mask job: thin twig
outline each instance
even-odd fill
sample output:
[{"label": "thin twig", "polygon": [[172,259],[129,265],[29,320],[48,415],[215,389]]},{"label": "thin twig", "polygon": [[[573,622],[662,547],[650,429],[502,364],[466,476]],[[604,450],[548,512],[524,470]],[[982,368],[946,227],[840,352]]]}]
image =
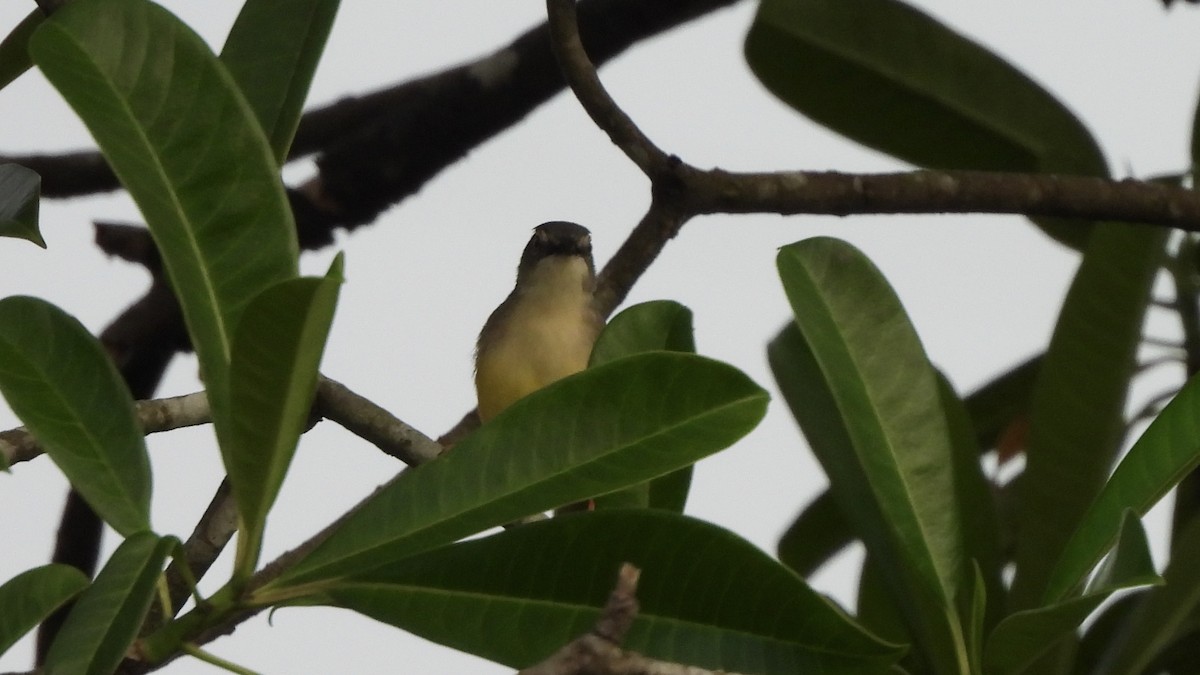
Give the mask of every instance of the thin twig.
[{"label": "thin twig", "polygon": [[665,172],[669,161],[668,156],[653,143],[616,104],[600,82],[595,67],[586,52],[580,34],[575,0],[562,2],[548,1],[548,22],[553,52],[568,83],[583,107],[598,127],[607,133],[612,141],[647,175],[653,178]]},{"label": "thin twig", "polygon": [[[316,403],[319,413],[391,455],[410,465],[417,465],[435,457],[441,452],[441,445],[377,405],[334,380],[321,376],[318,387]],[[185,395],[135,402],[135,414],[144,432],[148,434],[211,423],[211,414],[205,391]],[[0,456],[10,465],[30,460],[42,454],[44,450],[34,436],[24,427],[0,431]]]},{"label": "thin twig", "polygon": [[518,672],[518,675],[737,675],[726,671],[716,671],[650,658],[637,653],[621,649],[621,645],[638,612],[636,593],[640,571],[628,562],[621,566],[616,585],[592,631],[572,641],[544,661]]},{"label": "thin twig", "polygon": [[1179,393],[1179,389],[1171,389],[1159,393],[1148,401],[1136,412],[1131,416],[1126,426],[1127,431],[1142,421],[1151,420],[1159,414],[1164,406],[1168,403]]},{"label": "thin twig", "polygon": [[[165,572],[173,615],[177,614],[192,591],[192,583],[201,579],[223,551],[237,530],[237,506],[227,477],[220,483],[208,507],[197,523],[191,535],[183,545],[183,557],[173,561]],[[160,616],[150,616],[144,625],[151,630],[162,624],[162,620],[172,618],[162,616],[160,611]]]},{"label": "thin twig", "polygon": [[1136,373],[1141,374],[1159,367],[1166,365],[1185,365],[1185,356],[1181,350],[1177,350],[1180,352],[1176,354],[1158,356],[1137,364]]}]

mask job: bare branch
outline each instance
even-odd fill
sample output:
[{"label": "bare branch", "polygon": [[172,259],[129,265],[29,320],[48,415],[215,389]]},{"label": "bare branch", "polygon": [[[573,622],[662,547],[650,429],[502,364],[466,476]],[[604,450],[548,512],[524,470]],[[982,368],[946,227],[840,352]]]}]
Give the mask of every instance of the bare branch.
[{"label": "bare branch", "polygon": [[322,376],[318,384],[316,404],[317,412],[324,417],[333,421],[387,453],[411,466],[421,464],[438,456],[442,450],[442,446],[371,401],[357,394],[338,382]]},{"label": "bare branch", "polygon": [[606,132],[610,138],[644,173],[652,178],[666,171],[669,159],[634,123],[616,104],[601,84],[594,66],[586,53],[580,34],[575,1],[547,2],[548,24],[552,40],[553,51],[569,85],[583,107],[598,127]]},{"label": "bare branch", "polygon": [[621,568],[616,586],[592,631],[568,644],[543,662],[519,671],[518,675],[737,675],[726,671],[719,672],[676,663],[657,660],[620,649],[620,644],[636,616],[638,609],[636,590],[640,571],[626,562]]},{"label": "bare branch", "polygon": [[[473,61],[427,76],[310,110],[303,116],[290,152],[290,160],[320,152],[332,153],[321,162],[325,194],[346,209],[362,210],[364,203],[341,190],[366,191],[374,204],[367,212],[353,214],[355,224],[373,219],[381,209],[415,192],[423,183],[482,142],[509,127],[564,88],[564,82],[551,50],[547,27],[543,23],[494,52]],[[584,41],[596,62],[602,64],[638,42],[733,3],[737,0],[585,0],[579,6]],[[100,153],[84,151],[57,155],[8,156],[1,160],[25,165],[42,176],[42,194],[53,199],[116,190],[121,187]],[[368,184],[355,186],[356,179],[366,178]]]},{"label": "bare branch", "polygon": [[[153,433],[191,426],[195,426],[212,422],[205,392],[197,392],[186,395],[146,401],[138,401],[135,405],[135,413],[145,433]],[[10,465],[30,460],[42,454],[44,450],[32,434],[24,427],[20,427],[0,432],[0,454]]]},{"label": "bare branch", "polygon": [[171,609],[169,617],[158,603],[153,605],[141,632],[146,634],[177,614],[191,593],[194,583],[204,576],[232,538],[237,529],[237,509],[227,477],[220,483],[208,507],[197,523],[192,533],[184,544],[182,557],[172,561],[165,573]]},{"label": "bare branch", "polygon": [[1160,183],[1129,180],[1116,181],[1093,177],[970,171],[919,171],[883,174],[856,174],[796,171],[768,173],[733,173],[720,170],[703,171],[682,165],[678,170],[688,204],[697,213],[755,213],[848,215],[857,214],[943,213],[1000,213],[1145,223],[1200,231],[1200,193]]},{"label": "bare branch", "polygon": [[600,274],[596,301],[604,316],[613,311],[665,245],[691,217],[702,214],[733,213],[823,214],[828,215],[922,213],[1003,213],[1080,219],[1081,225],[1093,220],[1116,220],[1168,226],[1200,232],[1200,193],[1159,183],[1130,180],[1116,181],[1092,177],[969,171],[918,171],[877,175],[800,171],[737,173],[716,169],[703,171],[658,148],[619,107],[602,85],[579,37],[574,0],[547,0],[548,23],[556,55],[573,92],[590,117],[652,182],[653,206]]},{"label": "bare branch", "polygon": [[634,284],[659,255],[669,239],[673,238],[690,216],[681,209],[677,201],[668,198],[660,199],[656,197],[645,215],[598,275],[595,302],[600,315],[607,317],[622,303]]},{"label": "bare branch", "polygon": [[[322,375],[318,387],[316,403],[321,414],[389,454],[410,465],[415,465],[436,457],[442,446],[373,403],[339,383]],[[211,423],[211,413],[205,391],[185,395],[135,402],[135,413],[144,432],[148,434]],[[9,465],[33,459],[43,453],[43,448],[27,429],[19,427],[0,432],[0,455]]]}]

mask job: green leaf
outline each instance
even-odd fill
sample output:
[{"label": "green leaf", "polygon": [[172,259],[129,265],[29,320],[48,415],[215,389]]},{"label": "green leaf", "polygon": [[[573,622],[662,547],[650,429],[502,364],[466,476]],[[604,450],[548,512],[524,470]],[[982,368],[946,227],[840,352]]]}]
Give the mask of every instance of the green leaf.
[{"label": "green leaf", "polygon": [[[973,609],[978,596],[1000,599],[1005,596],[1006,590],[1001,577],[1003,562],[1000,551],[1000,532],[994,499],[994,489],[983,473],[980,458],[980,449],[966,407],[942,373],[937,372],[940,398],[945,413],[953,449],[951,460],[957,502],[963,524],[963,542],[965,555],[973,561],[974,574],[970,579],[971,593],[958,596],[961,610],[968,629],[974,627]],[[1002,604],[994,601],[983,622],[984,630],[990,630],[1002,617]]]},{"label": "green leaf", "polygon": [[1182,531],[1163,576],[1165,584],[1142,595],[1121,626],[1106,644],[1108,648],[1102,661],[1105,667],[1096,671],[1109,675],[1139,675],[1147,670],[1158,656],[1173,643],[1197,627],[1197,610],[1200,606],[1200,575],[1196,574],[1200,566],[1200,518],[1193,518]]},{"label": "green leaf", "polygon": [[0,89],[5,87],[25,72],[32,67],[27,45],[31,35],[42,22],[45,16],[40,8],[34,8],[0,43]]},{"label": "green leaf", "polygon": [[171,284],[178,294],[206,384],[218,437],[224,437],[229,426],[228,377],[234,329],[251,300],[280,280],[296,277],[298,250],[294,224],[274,157],[263,133],[234,82],[201,38],[162,8],[145,0],[91,0],[68,4],[44,22],[29,41],[32,58],[89,128],[114,170],[137,203],[162,254]]},{"label": "green leaf", "polygon": [[911,6],[895,0],[763,0],[745,43],[746,58],[757,77],[775,94],[808,117],[858,142],[923,167],[1107,175],[1106,161],[1088,131],[1058,100],[1005,60]]},{"label": "green leaf", "polygon": [[781,248],[777,263],[802,339],[790,344],[775,340],[767,351],[785,397],[828,476],[839,505],[881,567],[906,616],[940,672],[960,672],[968,667],[957,600],[969,586],[969,558],[965,557],[964,514],[955,487],[954,450],[936,375],[898,299],[876,268],[861,253],[845,242],[821,237]]},{"label": "green leaf", "polygon": [[[1000,375],[968,396],[961,404],[966,410],[968,420],[961,420],[961,412],[954,413],[955,427],[962,428],[956,437],[956,448],[962,447],[957,456],[965,457],[963,450],[994,447],[998,437],[1019,416],[1027,413],[1029,396],[1041,361],[1040,356],[1029,360]],[[798,574],[806,578],[856,538],[851,525],[847,523],[831,493],[827,489],[806,506],[785,532],[777,547],[778,558]],[[968,536],[992,535],[993,540],[981,542],[994,550],[995,525],[994,506],[990,502],[990,488],[978,484],[983,475],[976,473],[978,477],[970,480],[975,487],[962,486],[970,499],[988,499],[975,509],[984,520],[983,527],[969,528]],[[774,349],[783,350],[781,364],[787,363],[786,350],[802,339],[795,324],[789,324],[772,345]],[[974,445],[961,437],[968,429],[974,429]],[[774,372],[777,382],[786,376],[786,370]],[[992,603],[989,615],[998,608],[998,603]],[[989,574],[989,585],[994,588],[993,574]],[[772,368],[776,368],[776,361],[771,359]]]},{"label": "green leaf", "polygon": [[[802,577],[808,577],[856,538],[851,524],[846,519],[831,492],[827,489],[807,505],[783,534],[777,546],[777,554],[781,562]],[[794,331],[794,335],[786,337],[781,336],[776,340],[792,343],[799,338],[798,329],[792,324],[784,332]],[[780,373],[776,371],[776,379],[780,378]]]},{"label": "green leaf", "polygon": [[1152,592],[1152,588],[1140,588],[1122,594],[1104,606],[1091,617],[1085,630],[1079,641],[1071,672],[1077,675],[1096,674],[1104,672],[1101,666],[1105,651],[1112,645],[1120,642],[1121,632],[1133,610],[1148,593]]},{"label": "green leaf", "polygon": [[126,536],[149,528],[151,473],[141,428],[135,416],[133,402],[126,385],[98,341],[75,319],[41,299],[16,296],[0,300],[0,390],[12,409],[93,509],[116,530]]},{"label": "green leaf", "polygon": [[913,645],[915,641],[895,596],[889,588],[881,566],[868,551],[863,561],[858,580],[856,614],[857,621],[872,633],[889,642],[910,646],[901,663],[905,667],[914,672],[930,672],[930,667],[926,657],[919,645]]},{"label": "green leaf", "polygon": [[[751,673],[884,673],[902,650],[876,639],[794,575],[747,542],[711,524],[670,513],[638,509],[574,514],[519,527],[487,538],[458,543],[337,582],[328,590],[327,600],[444,644],[517,668],[536,663],[592,627],[616,579],[620,564],[628,561],[642,570],[636,595],[641,609],[622,647],[651,657],[701,667]],[[479,561],[504,561],[503,565],[481,565]]]},{"label": "green leaf", "polygon": [[732,444],[757,425],[765,411],[768,394],[732,366],[694,355],[658,352],[622,358],[565,378],[522,399],[436,460],[406,471],[368,500],[321,545],[278,581],[275,586],[360,573],[527,515],[616,490],[677,470]]},{"label": "green leaf", "polygon": [[1163,258],[1167,229],[1105,222],[1096,229],[1066,297],[1034,391],[1026,465],[1018,493],[1017,575],[1013,587],[1014,608],[1027,608],[1065,597],[1065,589],[1057,584],[1053,593],[1047,593],[1052,568],[1108,477],[1110,467],[1119,450],[1124,432],[1124,409],[1130,381],[1136,370],[1136,354],[1151,286]]},{"label": "green leaf", "polygon": [[[673,301],[660,300],[647,302],[632,306],[613,317],[598,338],[590,358],[590,365],[594,366],[637,353],[660,350],[695,353],[691,310]],[[693,468],[689,466],[645,484],[595,499],[596,508],[643,506],[683,512],[689,492]]]},{"label": "green leaf", "polygon": [[641,303],[630,307],[617,314],[610,320],[597,340],[590,357],[590,366],[597,366],[626,356],[649,351],[668,351],[692,353],[696,351],[693,332],[692,312],[686,307],[674,301],[660,300]]},{"label": "green leaf", "polygon": [[1002,621],[989,637],[985,658],[986,669],[989,674],[1008,675],[1020,672],[1070,634],[1106,599],[1116,591],[1137,586],[1161,584],[1162,580],[1156,574],[1150,555],[1145,533],[1136,515],[1127,511],[1121,521],[1121,530],[1116,546],[1083,595],[1043,607],[1016,612]]},{"label": "green leaf", "polygon": [[257,563],[263,529],[269,511],[276,497],[308,419],[317,383],[319,363],[324,350],[342,280],[343,258],[338,254],[324,278],[300,278],[283,281],[267,289],[251,302],[235,334],[232,362],[230,399],[234,416],[230,440],[221,449],[239,512],[239,545],[236,567],[238,574],[250,574]]},{"label": "green leaf", "polygon": [[90,587],[79,597],[50,648],[43,668],[45,675],[106,675],[114,672],[134,640],[155,594],[155,585],[167,555],[179,542],[172,537],[160,538],[148,531],[128,538],[118,547]]},{"label": "green leaf", "polygon": [[[855,141],[919,166],[934,168],[1058,173],[1107,176],[1107,163],[1090,133],[1061,102],[1002,58],[909,5],[893,0],[763,0],[745,43],[745,56],[754,73],[770,91],[807,117]],[[1070,229],[1059,228],[1053,233],[1079,246],[1085,230],[1077,223]]]},{"label": "green leaf", "polygon": [[51,564],[24,571],[0,586],[0,630],[0,655],[4,654],[14,644],[54,611],[89,585],[90,581],[83,573],[71,566],[59,564]]},{"label": "green leaf", "polygon": [[1095,565],[1117,538],[1120,513],[1128,509],[1139,515],[1144,515],[1184,477],[1200,464],[1200,421],[1195,413],[1200,407],[1200,376],[1194,376],[1152,422],[1121,461],[1083,517],[1064,549],[1050,577],[1045,597],[1050,600],[1062,599],[1081,586]]},{"label": "green leaf", "polygon": [[[984,672],[982,662],[987,632],[987,625],[989,584],[977,562],[974,566],[975,574],[969,611],[965,613],[970,617],[967,633],[967,642],[970,654],[971,673],[978,675]],[[997,600],[1004,596],[996,596]]]},{"label": "green leaf", "polygon": [[316,67],[324,47],[339,5],[339,0],[248,0],[243,6],[230,32],[221,54],[221,60],[242,91],[269,141],[277,163],[282,164],[288,153]]},{"label": "green leaf", "polygon": [[35,172],[17,164],[3,163],[0,167],[0,236],[12,237],[28,240],[42,248],[46,248],[46,244],[38,228],[40,188],[40,176]]}]

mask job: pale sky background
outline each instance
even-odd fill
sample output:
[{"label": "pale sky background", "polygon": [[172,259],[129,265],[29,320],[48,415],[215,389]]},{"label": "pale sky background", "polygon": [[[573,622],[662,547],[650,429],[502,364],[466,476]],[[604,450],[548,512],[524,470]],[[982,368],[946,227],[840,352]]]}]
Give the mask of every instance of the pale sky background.
[{"label": "pale sky background", "polygon": [[[790,316],[772,263],[778,246],[819,234],[839,236],[864,249],[895,286],[933,359],[963,393],[1044,347],[1077,259],[1016,216],[833,217],[704,217],[690,222],[635,288],[627,303],[674,298],[693,309],[700,353],[732,363],[773,392],[767,419],[738,445],[699,464],[687,513],[729,528],[769,552],[793,516],[826,484],[768,374],[764,346]],[[511,288],[519,254],[534,224],[553,219],[575,220],[592,229],[598,266],[607,260],[648,205],[645,179],[588,119],[570,94],[563,94],[429,183],[419,194],[326,251],[304,255],[303,270],[322,274],[335,250],[346,251],[346,282],[322,370],[434,437],[473,406],[471,349],[482,321]],[[1183,4],[1166,13],[1158,0],[1010,0],[922,0],[916,5],[1016,63],[1074,109],[1099,140],[1116,175],[1142,176],[1185,169],[1200,66],[1200,11]],[[744,170],[794,169],[888,172],[905,166],[830,134],[779,103],[751,76],[740,50],[756,4],[744,2],[629,50],[600,73],[616,99],[660,146],[699,166]],[[542,19],[540,0],[450,0],[392,3],[345,0],[309,98],[317,105],[456,64],[494,50]],[[264,673],[504,673],[507,669],[427,642],[340,609],[298,608],[260,616],[207,647],[220,656]],[[103,257],[91,244],[91,219],[138,220],[129,198],[117,195],[42,204],[47,252],[16,240],[0,240],[1,294],[32,294],[55,302],[97,332],[146,288],[147,274],[139,267]],[[305,436],[266,533],[264,561],[302,541],[394,474],[400,465],[328,421]],[[0,581],[47,561],[67,484],[44,456],[0,476]],[[220,461],[209,427],[157,435],[150,440],[155,482],[153,523],[159,532],[187,537],[220,479]],[[90,136],[39,74],[31,72],[0,93],[0,153],[91,148]],[[240,2],[165,2],[219,49]],[[852,608],[857,552],[810,581]],[[160,392],[169,396],[198,390],[194,357],[176,359]],[[0,659],[0,671],[28,669],[33,644],[28,639]],[[13,27],[34,3],[9,0],[0,6],[0,30]],[[1177,380],[1182,369],[1164,368],[1134,395],[1143,398]],[[160,672],[178,675],[219,671],[186,657]],[[1166,314],[1152,317],[1150,333],[1171,338],[1177,329]],[[211,592],[229,567],[224,559],[203,586]],[[312,171],[302,164],[286,172],[293,185]],[[0,429],[18,425],[0,403]]]}]

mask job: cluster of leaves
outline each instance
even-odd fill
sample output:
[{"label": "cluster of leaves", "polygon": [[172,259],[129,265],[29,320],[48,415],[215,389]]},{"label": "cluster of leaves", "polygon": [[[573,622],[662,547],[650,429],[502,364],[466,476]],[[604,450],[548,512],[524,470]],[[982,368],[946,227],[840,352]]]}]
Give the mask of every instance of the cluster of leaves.
[{"label": "cluster of leaves", "polygon": [[[860,255],[835,242],[807,242],[780,254],[781,273],[797,319],[769,345],[770,360],[781,389],[830,479],[831,488],[800,515],[779,544],[781,560],[807,575],[852,537],[862,538],[868,552],[859,587],[858,620],[882,637],[914,645],[902,664],[913,672],[1066,672],[1139,673],[1148,668],[1193,672],[1200,654],[1184,647],[1194,638],[1196,604],[1195,513],[1180,512],[1166,586],[1141,592],[1106,608],[1081,636],[1080,625],[1117,589],[1158,584],[1139,518],[1198,465],[1200,450],[1194,413],[1200,382],[1190,381],[1118,462],[1127,431],[1124,412],[1153,280],[1165,263],[1176,272],[1180,308],[1196,301],[1194,244],[1188,238],[1171,242],[1167,230],[1110,222],[1086,223],[1036,219],[1045,233],[1081,252],[1082,259],[1045,353],[1001,376],[963,402],[930,366],[896,298]],[[893,0],[763,0],[744,49],[751,68],[778,97],[836,132],[916,165],[929,168],[1109,175],[1103,155],[1085,126],[1051,95],[1005,61],[907,4]],[[1006,434],[1026,438],[1024,471],[996,495],[980,473],[978,457]],[[1001,581],[1010,562],[1013,582]]]},{"label": "cluster of leaves", "polygon": [[[682,515],[693,463],[736,442],[765,414],[767,393],[734,368],[694,354],[689,311],[671,301],[637,305],[614,317],[596,345],[591,368],[521,400],[440,458],[399,475],[340,521],[325,539],[282,569],[262,576],[259,557],[264,526],[307,418],[342,276],[339,258],[324,278],[298,277],[296,236],[279,175],[337,0],[247,0],[219,57],[172,15],[146,0],[91,0],[69,4],[47,19],[33,13],[0,47],[0,80],[37,65],[83,120],[146,218],[182,306],[207,388],[216,438],[238,506],[238,549],[229,583],[187,614],[166,607],[162,625],[143,627],[165,560],[179,550],[179,540],[152,530],[149,462],[130,396],[100,346],[75,319],[37,298],[0,299],[0,392],[89,504],[125,538],[94,581],[56,564],[30,570],[0,586],[0,653],[68,599],[76,602],[47,659],[46,672],[110,673],[131,650],[152,665],[174,658],[201,634],[238,614],[282,605],[323,604],[342,606],[447,645],[518,667],[536,662],[592,626],[622,561],[642,567],[641,612],[624,646],[656,658],[745,673],[845,672],[1013,673],[1027,671],[1135,673],[1169,652],[1193,625],[1200,520],[1180,530],[1166,585],[1110,605],[1082,636],[1078,626],[1117,589],[1158,583],[1138,519],[1200,461],[1195,415],[1200,383],[1186,385],[1109,474],[1124,439],[1124,407],[1153,278],[1166,260],[1192,265],[1192,245],[1168,246],[1167,231],[1114,223],[1037,223],[1083,256],[1047,352],[964,401],[934,369],[897,297],[871,262],[846,243],[820,237],[783,248],[778,259],[780,277],[796,316],[767,350],[778,385],[830,478],[831,490],[800,515],[772,559],[732,533]],[[847,136],[924,167],[1105,174],[1105,160],[1085,127],[1049,95],[1002,60],[896,0],[763,0],[745,49],[757,76],[794,107]],[[857,616],[849,616],[808,586],[804,577],[853,538],[867,545]],[[1005,489],[1017,506],[1003,519],[979,462],[1002,428],[1026,418],[1030,429],[1025,472]],[[0,233],[36,240],[36,178],[17,166],[0,168]],[[598,508],[463,541],[466,536],[596,495]],[[1006,584],[1002,571],[1015,561],[1015,581]]]}]

